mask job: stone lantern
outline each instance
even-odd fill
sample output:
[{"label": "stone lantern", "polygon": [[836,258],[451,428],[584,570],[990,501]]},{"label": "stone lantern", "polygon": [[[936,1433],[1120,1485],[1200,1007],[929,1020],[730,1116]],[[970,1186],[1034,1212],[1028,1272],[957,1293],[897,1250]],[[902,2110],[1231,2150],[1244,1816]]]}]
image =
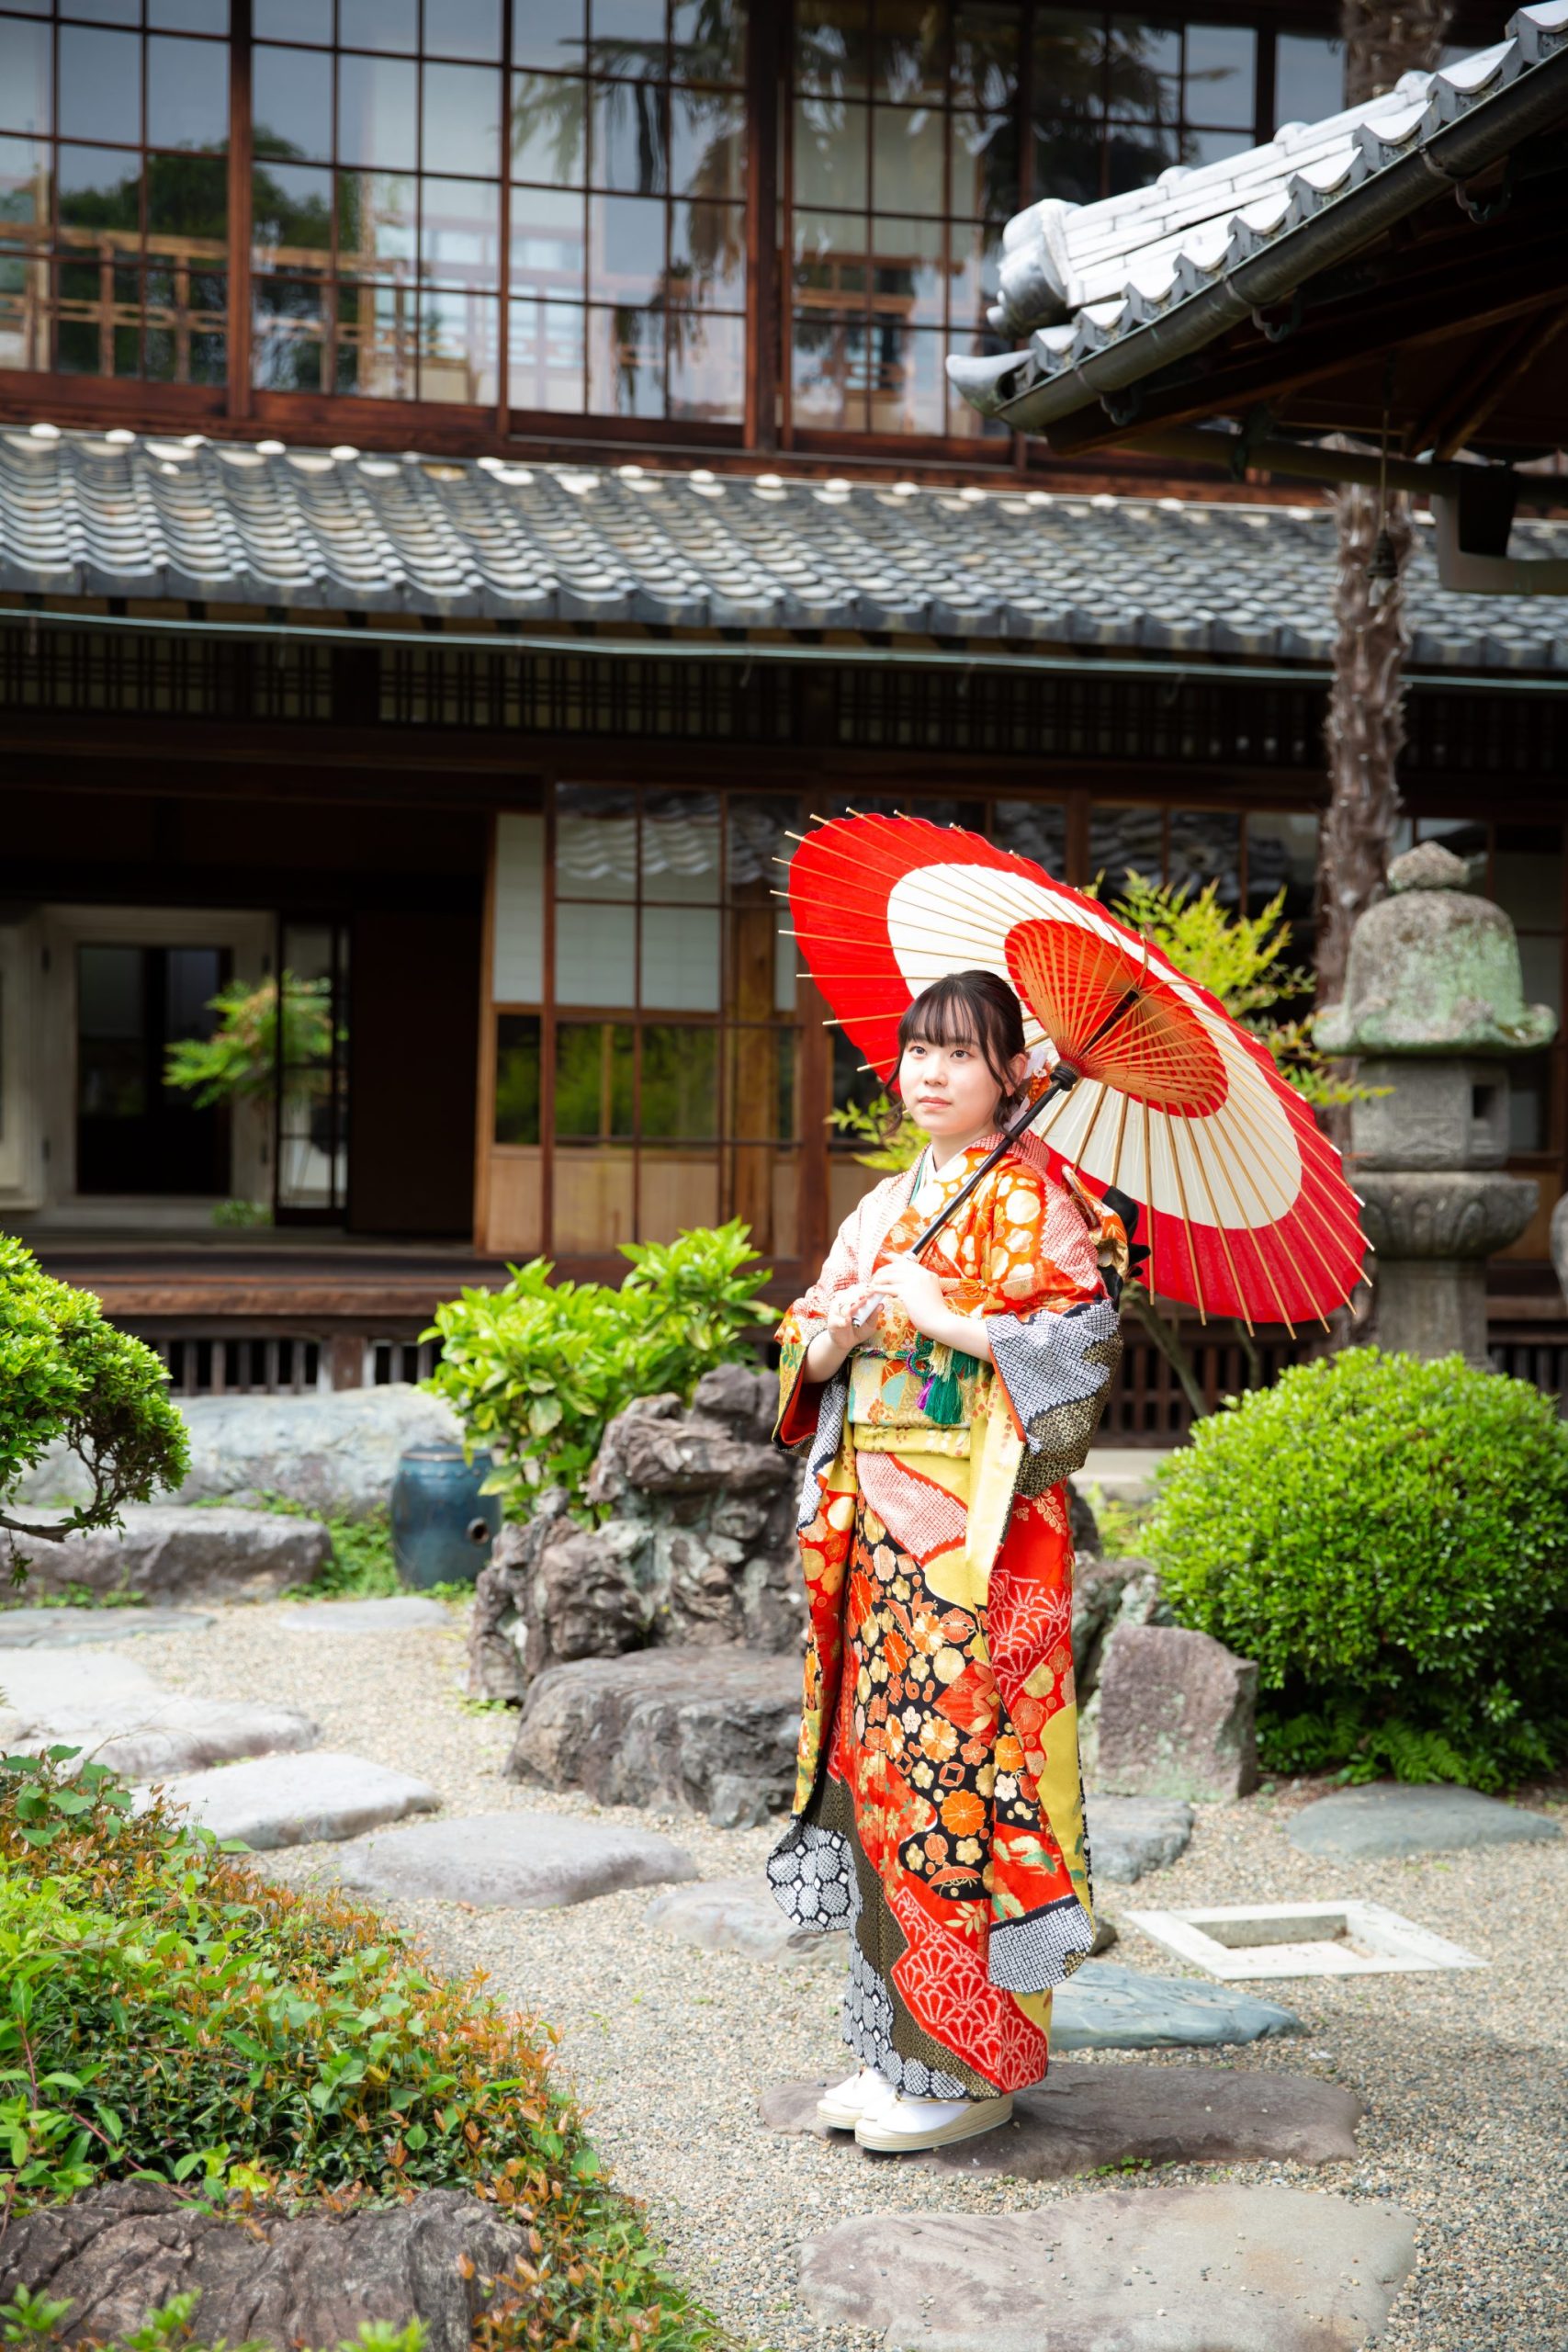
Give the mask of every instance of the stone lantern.
[{"label": "stone lantern", "polygon": [[1487,1366],[1484,1261],[1522,1234],[1537,1208],[1538,1185],[1503,1172],[1509,1140],[1507,1057],[1547,1046],[1557,1027],[1551,1010],[1524,1004],[1520,961],[1512,922],[1499,907],[1470,891],[1467,864],[1437,842],[1423,842],[1389,867],[1389,895],[1360,918],[1351,938],[1344,1001],[1315,1017],[1315,1041],[1328,1054],[1358,1057],[1359,1084],[1390,1091],[1351,1107],[1350,1179],[1364,1203],[1363,1225],[1375,1250],[1375,1328],[1380,1346],[1429,1359],[1457,1351],[1480,1368]]}]

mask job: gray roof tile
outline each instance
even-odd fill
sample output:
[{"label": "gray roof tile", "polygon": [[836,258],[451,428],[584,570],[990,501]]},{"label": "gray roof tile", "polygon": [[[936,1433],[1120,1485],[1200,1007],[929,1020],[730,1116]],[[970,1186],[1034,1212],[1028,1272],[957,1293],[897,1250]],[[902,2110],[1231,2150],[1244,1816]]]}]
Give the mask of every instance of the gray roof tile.
[{"label": "gray roof tile", "polygon": [[[0,429],[0,593],[273,605],[298,613],[370,612],[547,626],[580,620],[694,629],[849,629],[1265,660],[1325,662],[1330,650],[1335,526],[1325,509],[996,490],[895,492],[880,482],[842,487],[622,469],[384,458]],[[1555,600],[1513,603],[1441,591],[1426,533],[1420,533],[1410,582],[1416,660],[1427,668],[1568,670],[1568,619]],[[1521,521],[1515,535],[1524,553],[1568,555],[1568,525]]]}]

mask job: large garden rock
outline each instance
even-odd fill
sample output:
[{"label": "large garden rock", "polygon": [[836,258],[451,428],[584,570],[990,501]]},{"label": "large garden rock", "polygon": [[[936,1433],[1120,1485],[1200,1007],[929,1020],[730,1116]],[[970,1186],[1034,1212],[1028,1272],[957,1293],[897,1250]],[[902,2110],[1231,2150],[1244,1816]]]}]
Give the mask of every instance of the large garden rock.
[{"label": "large garden rock", "polygon": [[805,1602],[795,1538],[795,1465],[767,1440],[776,1385],[767,1375],[728,1365],[705,1375],[689,1409],[672,1394],[637,1399],[610,1422],[588,1484],[588,1499],[609,1516],[592,1531],[572,1520],[558,1489],[541,1494],[526,1524],[504,1529],[477,1582],[469,1646],[469,1691],[478,1698],[520,1699],[538,1677],[563,1664],[623,1655],[649,1646],[742,1645],[756,1651],[798,1654],[805,1635]]},{"label": "large garden rock", "polygon": [[528,1691],[507,1770],[511,1777],[559,1788],[580,1788],[604,1803],[674,1804],[704,1812],[722,1826],[744,1826],[785,1806],[793,1784],[800,1705],[800,1667],[795,1659],[737,1649],[650,1649],[628,1657],[581,1661],[551,1668]]},{"label": "large garden rock", "polygon": [[[1065,2178],[1134,2161],[1222,2165],[1278,2161],[1313,2165],[1354,2159],[1362,2103],[1353,2093],[1315,2077],[1201,2066],[1053,2064],[1043,2085],[1014,2095],[1013,2119],[993,2132],[933,2152],[931,2161],[940,2169],[1032,2180]],[[762,2121],[777,2131],[824,2132],[815,2114],[821,2084],[791,2084],[765,2092],[760,2105]]]},{"label": "large garden rock", "polygon": [[468,2352],[476,2320],[490,2299],[489,2281],[504,2278],[528,2251],[525,2234],[491,2205],[452,2189],[423,2190],[406,2204],[347,2213],[288,2216],[264,2207],[239,2222],[208,2211],[173,2189],[148,2182],[115,2182],[13,2220],[0,2241],[0,2302],[23,2289],[70,2301],[70,2314],[50,2339],[69,2346],[86,2339],[127,2341],[152,2311],[184,2291],[198,2293],[197,2331],[202,2343],[330,2346],[354,2339],[362,2322],[379,2321],[401,2329],[413,2316],[423,2322],[426,2352]]},{"label": "large garden rock", "polygon": [[[390,1384],[367,1388],[281,1396],[236,1394],[180,1399],[180,1409],[190,1433],[190,1465],[176,1499],[185,1503],[221,1498],[248,1503],[276,1493],[321,1514],[362,1518],[387,1507],[400,1453],[412,1444],[460,1442],[462,1430],[451,1408],[441,1399],[407,1384]],[[85,1469],[73,1454],[56,1449],[29,1474],[22,1490],[28,1500],[85,1499],[89,1490]]]},{"label": "large garden rock", "polygon": [[311,1579],[333,1556],[328,1529],[308,1518],[242,1507],[130,1504],[123,1508],[123,1527],[73,1533],[56,1543],[0,1538],[0,1581],[18,1547],[30,1564],[25,1591],[40,1595],[80,1588],[98,1596],[130,1594],[155,1603],[268,1600]]},{"label": "large garden rock", "polygon": [[1100,1676],[1096,1781],[1108,1791],[1122,1794],[1196,1800],[1231,1800],[1248,1793],[1258,1785],[1255,1726],[1258,1668],[1254,1662],[1239,1658],[1209,1635],[1168,1625],[1121,1623],[1107,1643]]},{"label": "large garden rock", "polygon": [[683,1849],[664,1838],[631,1826],[550,1814],[521,1812],[419,1823],[370,1835],[343,1847],[333,1860],[336,1873],[346,1886],[378,1896],[446,1900],[483,1906],[539,1909],[576,1904],[628,1888],[687,1881],[696,1877],[696,1865]]},{"label": "large garden rock", "polygon": [[[435,1789],[411,1775],[351,1754],[316,1749],[305,1755],[269,1755],[168,1780],[163,1794],[220,1840],[238,1839],[257,1852],[302,1844],[349,1839],[412,1814],[437,1811],[441,1800]],[[151,1788],[137,1792],[141,1807],[151,1800]]]},{"label": "large garden rock", "polygon": [[807,2306],[842,2341],[852,2329],[881,2330],[887,2352],[1357,2352],[1375,2340],[1416,2256],[1415,2228],[1406,2215],[1381,2201],[1358,2202],[1292,2188],[1219,2187],[1104,2190],[1010,2213],[889,2211],[848,2220],[802,2245],[800,2290]]},{"label": "large garden rock", "polygon": [[1562,1826],[1547,1815],[1455,1786],[1379,1783],[1339,1791],[1301,1809],[1288,1829],[1292,1844],[1307,1854],[1356,1860],[1398,1858],[1488,1846],[1561,1839]]}]

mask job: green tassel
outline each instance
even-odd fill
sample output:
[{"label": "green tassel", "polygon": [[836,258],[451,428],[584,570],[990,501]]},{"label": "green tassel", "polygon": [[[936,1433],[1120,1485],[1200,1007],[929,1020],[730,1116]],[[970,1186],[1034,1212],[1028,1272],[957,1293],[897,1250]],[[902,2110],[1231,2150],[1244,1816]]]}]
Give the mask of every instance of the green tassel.
[{"label": "green tassel", "polygon": [[[912,1369],[930,1374],[921,1399],[921,1409],[930,1420],[942,1426],[953,1426],[962,1421],[964,1408],[964,1381],[973,1377],[979,1370],[978,1361],[966,1353],[924,1344],[912,1360]],[[937,1358],[944,1360],[939,1370]]]}]

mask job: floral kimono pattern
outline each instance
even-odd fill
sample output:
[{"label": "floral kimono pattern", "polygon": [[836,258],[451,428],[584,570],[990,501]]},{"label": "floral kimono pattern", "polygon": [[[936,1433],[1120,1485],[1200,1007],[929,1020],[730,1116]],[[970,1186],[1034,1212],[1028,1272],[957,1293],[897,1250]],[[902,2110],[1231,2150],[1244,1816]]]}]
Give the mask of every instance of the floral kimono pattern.
[{"label": "floral kimono pattern", "polygon": [[[1094,1934],[1071,1659],[1071,1549],[1063,1478],[1083,1462],[1121,1348],[1100,1264],[1125,1265],[1125,1239],[1118,1222],[1021,1155],[1007,1155],[924,1253],[956,1312],[986,1317],[996,1368],[928,1342],[897,1308],[873,1309],[877,1265],[908,1247],[987,1153],[986,1137],[937,1180],[912,1170],[874,1189],[841,1228],[818,1281],[782,1323],[780,1436],[807,1449],[799,1528],[810,1615],[795,1812],[768,1864],[775,1896],[796,1925],[852,1930],[844,2036],[862,2061],[912,2096],[985,2098],[1038,2081],[1046,2068],[1051,1992],[1090,1951]],[[805,1351],[826,1324],[829,1301],[862,1325],[866,1336],[836,1378],[816,1388],[804,1381]]]}]

